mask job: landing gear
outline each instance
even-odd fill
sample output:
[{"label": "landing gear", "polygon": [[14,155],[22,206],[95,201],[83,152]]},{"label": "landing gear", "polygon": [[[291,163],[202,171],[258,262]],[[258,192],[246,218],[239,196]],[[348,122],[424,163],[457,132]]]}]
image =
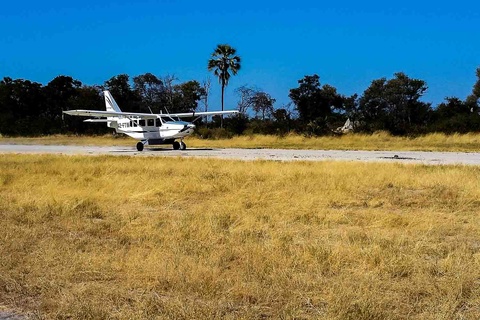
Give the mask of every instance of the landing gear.
[{"label": "landing gear", "polygon": [[142,142],[138,142],[136,146],[137,150],[141,152],[141,150],[142,152],[144,148],[144,144]]},{"label": "landing gear", "polygon": [[183,141],[179,142],[178,141],[174,141],[173,144],[173,149],[176,150],[186,150],[186,145]]}]

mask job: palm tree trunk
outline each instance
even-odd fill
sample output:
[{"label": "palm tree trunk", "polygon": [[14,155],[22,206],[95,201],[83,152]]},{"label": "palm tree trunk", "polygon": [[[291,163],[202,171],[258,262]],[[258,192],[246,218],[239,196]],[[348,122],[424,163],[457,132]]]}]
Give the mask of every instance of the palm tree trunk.
[{"label": "palm tree trunk", "polygon": [[[225,85],[222,81],[221,101],[222,112],[223,110],[224,112],[224,91]],[[223,113],[221,116],[221,128],[223,128]]]}]

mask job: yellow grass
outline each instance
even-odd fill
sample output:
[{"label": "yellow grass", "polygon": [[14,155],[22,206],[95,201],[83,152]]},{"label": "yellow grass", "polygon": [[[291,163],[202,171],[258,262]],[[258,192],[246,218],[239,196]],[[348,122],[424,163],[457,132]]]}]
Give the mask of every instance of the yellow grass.
[{"label": "yellow grass", "polygon": [[0,143],[21,144],[36,144],[53,145],[57,144],[64,145],[84,145],[107,146],[135,146],[135,140],[123,135],[114,136],[108,133],[108,135],[96,136],[87,136],[65,135],[53,135],[37,137],[0,137]]},{"label": "yellow grass", "polygon": [[333,162],[244,162],[206,159],[0,155],[0,305],[30,313],[34,318],[79,319],[266,319],[480,319],[480,167],[467,166],[435,166]]},{"label": "yellow grass", "polygon": [[189,145],[201,147],[254,148],[275,148],[298,149],[354,150],[395,150],[430,151],[465,151],[476,152],[480,151],[480,134],[446,135],[437,133],[413,138],[405,137],[396,137],[384,132],[379,132],[374,134],[350,134],[338,136],[310,137],[306,137],[299,135],[288,135],[284,137],[263,135],[243,136],[238,136],[228,140],[205,140],[192,138],[188,139]]},{"label": "yellow grass", "polygon": [[[447,135],[439,133],[430,134],[413,138],[407,137],[396,137],[384,132],[379,132],[371,135],[361,134],[350,134],[339,136],[313,137],[305,137],[301,135],[292,134],[284,137],[263,135],[251,135],[237,136],[231,139],[207,140],[189,136],[186,140],[188,147],[195,148],[207,147],[212,148],[275,148],[298,149],[321,149],[344,150],[394,150],[403,151],[407,150],[418,151],[453,151],[480,152],[480,134],[476,133]],[[135,140],[127,137],[119,137],[115,138],[110,135],[93,137],[89,136],[68,136],[56,135],[36,138],[0,138],[0,143],[55,144],[100,145],[110,145],[135,146]]]}]

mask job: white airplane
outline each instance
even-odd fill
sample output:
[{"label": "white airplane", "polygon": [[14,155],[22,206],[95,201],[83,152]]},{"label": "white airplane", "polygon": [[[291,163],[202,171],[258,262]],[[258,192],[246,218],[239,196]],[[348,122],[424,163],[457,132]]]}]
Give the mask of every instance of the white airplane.
[{"label": "white airplane", "polygon": [[[113,128],[118,133],[122,133],[140,141],[136,145],[137,151],[142,151],[145,145],[153,145],[172,144],[174,150],[186,150],[186,145],[183,141],[183,139],[194,132],[195,126],[193,123],[173,119],[173,118],[196,117],[215,115],[239,113],[237,110],[225,111],[201,112],[178,113],[172,114],[155,114],[126,112],[122,112],[114,99],[108,90],[104,92],[106,111],[96,110],[75,110],[63,111],[64,114],[79,116],[92,116],[97,118],[84,120],[84,122],[105,122],[109,128]],[[180,139],[180,142],[175,140]]]}]

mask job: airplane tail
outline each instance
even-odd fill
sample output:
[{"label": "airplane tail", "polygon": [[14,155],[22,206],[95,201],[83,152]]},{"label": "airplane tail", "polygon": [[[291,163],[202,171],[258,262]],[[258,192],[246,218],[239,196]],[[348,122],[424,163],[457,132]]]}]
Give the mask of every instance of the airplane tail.
[{"label": "airplane tail", "polygon": [[106,108],[107,111],[120,112],[121,112],[121,110],[111,94],[108,90],[105,90],[104,93]]}]

